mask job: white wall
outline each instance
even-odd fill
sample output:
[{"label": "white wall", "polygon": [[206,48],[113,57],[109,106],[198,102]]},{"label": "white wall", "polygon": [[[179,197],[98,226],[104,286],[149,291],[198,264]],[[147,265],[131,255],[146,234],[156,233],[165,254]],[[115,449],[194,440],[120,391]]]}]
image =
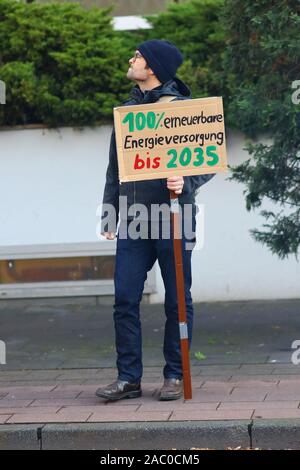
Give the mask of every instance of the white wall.
[{"label": "white wall", "polygon": [[59,130],[35,129],[0,131],[0,151],[1,173],[0,200],[0,246],[82,242],[97,241],[96,232],[96,205],[101,202],[106,170],[111,127],[105,126],[94,129],[76,130],[65,128]]},{"label": "white wall", "polygon": [[[65,127],[59,130],[35,129],[0,131],[0,154],[1,174],[0,197],[0,252],[16,245],[76,243],[94,243],[99,240],[96,235],[96,208],[102,197],[108,158],[110,126],[79,131]],[[193,299],[200,301],[255,299],[293,298],[300,297],[300,265],[292,258],[282,261],[250,237],[249,229],[260,227],[264,221],[259,215],[259,211],[248,213],[245,208],[243,185],[226,181],[227,174],[219,174],[202,187],[197,201],[204,206],[204,247],[193,254]],[[230,133],[227,137],[228,164],[235,165],[249,156],[243,150],[244,142],[242,134]],[[163,302],[164,292],[161,276],[157,270],[157,293],[151,295],[151,302]],[[264,208],[274,207],[270,204]]]}]

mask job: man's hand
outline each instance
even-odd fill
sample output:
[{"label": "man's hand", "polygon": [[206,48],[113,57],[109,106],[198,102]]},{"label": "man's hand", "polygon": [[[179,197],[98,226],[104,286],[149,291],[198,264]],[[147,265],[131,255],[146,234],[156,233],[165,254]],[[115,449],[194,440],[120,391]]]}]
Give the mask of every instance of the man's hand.
[{"label": "man's hand", "polygon": [[169,190],[173,190],[176,194],[181,194],[183,189],[184,184],[184,180],[183,176],[175,176],[167,178],[167,187]]},{"label": "man's hand", "polygon": [[114,240],[116,236],[115,232],[103,232],[100,234],[108,240]]}]

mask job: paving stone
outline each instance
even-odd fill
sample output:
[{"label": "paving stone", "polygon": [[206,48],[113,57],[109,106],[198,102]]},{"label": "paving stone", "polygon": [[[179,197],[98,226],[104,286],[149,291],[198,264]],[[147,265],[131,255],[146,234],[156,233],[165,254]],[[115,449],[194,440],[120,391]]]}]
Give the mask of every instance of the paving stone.
[{"label": "paving stone", "polygon": [[67,410],[61,413],[54,413],[48,412],[42,409],[37,410],[33,410],[31,414],[25,413],[17,413],[12,415],[7,421],[7,423],[48,423],[53,422],[57,423],[62,422],[85,422],[89,418],[90,414],[89,412],[80,411],[76,411],[70,412]]},{"label": "paving stone", "polygon": [[[262,375],[259,374],[255,375],[255,380],[257,380],[265,382],[272,382],[275,384],[279,382],[280,378],[280,377],[271,374],[269,375]],[[254,380],[254,376],[238,374],[235,374],[230,377],[229,382],[243,382],[247,383],[248,380],[253,381]]]},{"label": "paving stone", "polygon": [[32,385],[30,386],[28,385],[20,387],[21,386],[6,386],[4,387],[0,386],[0,393],[6,393],[8,398],[9,397],[14,396],[17,398],[22,394],[30,393],[31,395],[33,391],[36,393],[45,393],[50,392],[56,388],[57,387],[56,383],[51,385],[42,386],[38,385],[39,386]]},{"label": "paving stone", "polygon": [[282,409],[275,408],[271,409],[265,409],[255,410],[255,412],[253,416],[253,418],[271,419],[279,419],[296,418],[300,418],[300,409]]},{"label": "paving stone", "polygon": [[291,409],[296,409],[299,407],[300,401],[268,401],[270,402],[264,401],[256,402],[254,401],[249,402],[221,402],[218,408],[219,410],[224,409],[246,409],[265,410],[274,409],[278,408],[282,410]]},{"label": "paving stone", "polygon": [[244,364],[240,367],[239,372],[240,374],[249,375],[263,375],[272,374],[275,368],[274,365],[256,364]]},{"label": "paving stone", "polygon": [[274,391],[268,392],[265,400],[268,401],[277,401],[286,400],[291,401],[296,400],[296,401],[300,400],[300,391],[298,390],[281,390],[279,391]]},{"label": "paving stone", "polygon": [[28,406],[31,402],[32,404],[33,399],[23,400],[25,399],[16,399],[12,398],[8,399],[4,398],[0,400],[0,408],[16,407],[20,407],[20,408]]},{"label": "paving stone", "polygon": [[69,398],[37,399],[32,401],[30,405],[30,408],[38,407],[55,406],[79,406],[92,405],[96,405],[100,403],[100,399],[96,397],[92,397],[94,398],[81,398],[83,399],[77,398]]},{"label": "paving stone", "polygon": [[288,389],[299,390],[300,388],[300,379],[299,381],[295,380],[283,380],[283,379],[279,381],[278,386],[278,390]]},{"label": "paving stone", "polygon": [[250,410],[246,409],[237,409],[233,410],[194,410],[190,412],[184,411],[174,411],[169,420],[172,421],[179,421],[212,420],[235,420],[251,419],[254,409]]},{"label": "paving stone", "polygon": [[252,388],[257,389],[276,389],[278,386],[279,381],[256,380],[256,378],[249,380],[242,380],[234,382],[229,381],[231,385],[236,389],[248,389]]},{"label": "paving stone", "polygon": [[47,380],[51,380],[49,379],[55,380],[58,378],[61,372],[58,370],[33,370],[26,376],[26,380],[34,380],[37,378],[38,380],[42,380],[44,378]]},{"label": "paving stone", "polygon": [[171,413],[167,411],[154,411],[150,412],[126,411],[119,412],[117,408],[113,410],[114,412],[109,411],[109,413],[99,412],[94,412],[87,422],[133,422],[144,421],[148,422],[153,421],[160,421],[158,422],[167,421],[169,418]]},{"label": "paving stone", "polygon": [[12,415],[13,414],[0,414],[0,424],[3,424],[7,422]]},{"label": "paving stone", "polygon": [[225,396],[223,400],[220,401],[224,401],[237,402],[250,401],[263,401],[266,397],[267,393],[267,390],[247,389],[248,390],[240,389],[234,389],[232,393],[228,396]]},{"label": "paving stone", "polygon": [[155,410],[170,411],[178,410],[183,411],[190,412],[194,410],[216,410],[220,402],[215,402],[193,403],[189,400],[185,401],[179,400],[174,401],[160,401],[156,403],[152,404],[148,403],[142,403],[137,411],[151,411]]},{"label": "paving stone", "polygon": [[[19,413],[25,414],[25,413],[30,415],[33,411],[31,407],[21,407],[23,408],[17,407],[9,407],[5,408],[0,408],[0,415],[7,414],[21,414]],[[61,406],[57,406],[48,405],[41,407],[37,410],[49,413],[55,413],[61,409]]]}]

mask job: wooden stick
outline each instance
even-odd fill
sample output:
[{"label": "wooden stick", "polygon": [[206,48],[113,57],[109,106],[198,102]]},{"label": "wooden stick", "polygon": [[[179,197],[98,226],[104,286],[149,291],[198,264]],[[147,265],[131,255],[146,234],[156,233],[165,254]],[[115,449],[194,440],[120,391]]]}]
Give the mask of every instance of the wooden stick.
[{"label": "wooden stick", "polygon": [[170,190],[171,215],[173,244],[174,248],[174,255],[176,279],[177,296],[180,339],[181,356],[183,376],[184,396],[185,399],[192,399],[192,392],[188,341],[188,332],[186,315],[185,292],[184,274],[183,270],[182,253],[182,241],[179,213],[179,203],[177,194],[174,191]]}]

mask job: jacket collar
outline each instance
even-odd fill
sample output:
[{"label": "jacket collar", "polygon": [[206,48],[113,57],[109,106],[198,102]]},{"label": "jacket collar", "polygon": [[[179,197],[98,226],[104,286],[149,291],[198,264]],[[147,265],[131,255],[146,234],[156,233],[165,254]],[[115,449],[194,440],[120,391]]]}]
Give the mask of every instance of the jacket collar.
[{"label": "jacket collar", "polygon": [[130,104],[141,104],[152,103],[158,101],[161,96],[167,95],[177,97],[181,99],[186,99],[191,98],[191,92],[189,88],[179,79],[177,77],[151,90],[146,90],[144,93],[137,84],[132,90],[129,100],[125,103]]}]

